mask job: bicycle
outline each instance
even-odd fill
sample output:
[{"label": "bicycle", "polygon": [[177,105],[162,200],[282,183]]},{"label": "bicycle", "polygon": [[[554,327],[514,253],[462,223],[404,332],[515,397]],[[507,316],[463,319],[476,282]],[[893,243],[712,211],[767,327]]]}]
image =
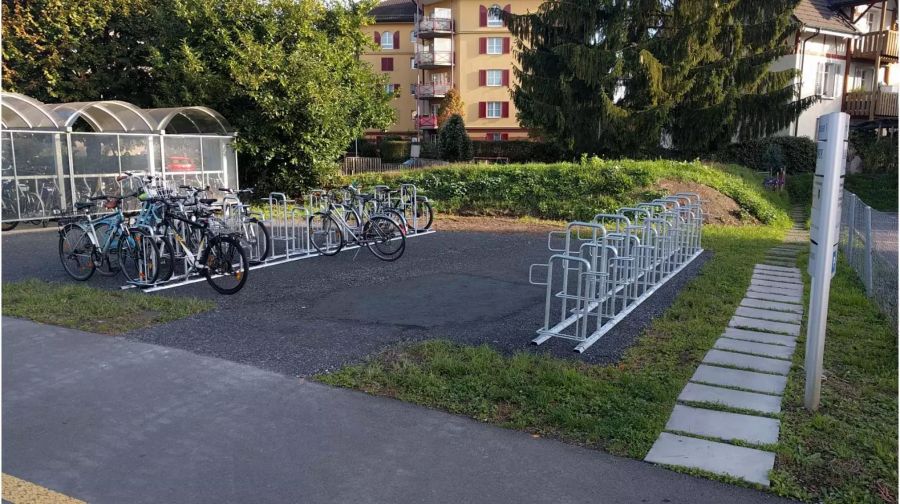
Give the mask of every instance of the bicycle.
[{"label": "bicycle", "polygon": [[400,212],[403,216],[407,226],[414,232],[421,232],[430,229],[433,223],[433,209],[427,197],[417,195],[415,186],[408,184],[404,184],[397,190],[392,190],[387,186],[375,186],[376,199],[383,208]]},{"label": "bicycle", "polygon": [[326,256],[336,255],[349,243],[364,246],[375,256],[384,261],[393,261],[399,259],[405,251],[406,237],[400,226],[390,218],[382,214],[360,217],[360,224],[352,227],[343,216],[345,208],[335,202],[333,198],[326,197],[324,210],[316,212],[309,217],[309,227],[310,241],[319,253]]},{"label": "bicycle", "polygon": [[[251,264],[263,262],[269,255],[269,245],[271,241],[270,233],[263,221],[259,219],[255,213],[250,210],[250,206],[241,201],[241,195],[251,196],[254,192],[254,188],[247,188],[236,191],[221,186],[218,190],[226,194],[222,202],[223,216],[224,220],[239,219],[242,230],[242,240],[249,251]],[[233,210],[237,210],[237,215],[230,215]]]}]

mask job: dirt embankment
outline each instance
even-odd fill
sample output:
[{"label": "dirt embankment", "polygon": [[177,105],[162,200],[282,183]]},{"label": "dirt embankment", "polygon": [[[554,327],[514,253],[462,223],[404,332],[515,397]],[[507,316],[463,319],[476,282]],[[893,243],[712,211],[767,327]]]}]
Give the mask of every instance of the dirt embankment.
[{"label": "dirt embankment", "polygon": [[670,180],[662,180],[655,185],[669,194],[684,192],[695,193],[699,194],[703,205],[703,209],[706,216],[705,223],[729,225],[741,225],[758,224],[759,222],[756,218],[741,209],[739,205],[732,199],[716,190],[704,185],[693,182]]}]

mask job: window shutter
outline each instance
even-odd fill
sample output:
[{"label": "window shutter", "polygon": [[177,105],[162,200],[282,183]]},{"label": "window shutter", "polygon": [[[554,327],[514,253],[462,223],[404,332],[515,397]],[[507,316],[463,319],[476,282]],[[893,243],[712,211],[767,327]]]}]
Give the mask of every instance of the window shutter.
[{"label": "window shutter", "polygon": [[479,86],[486,86],[486,70],[479,70]]},{"label": "window shutter", "polygon": [[382,58],[381,61],[381,67],[382,71],[393,71],[393,58]]},{"label": "window shutter", "polygon": [[824,65],[821,61],[817,63],[817,68],[815,86],[814,94],[821,95],[823,90],[824,72]]},{"label": "window shutter", "polygon": [[399,50],[400,46],[400,33],[399,31],[395,31],[393,37],[393,45],[395,50]]},{"label": "window shutter", "polygon": [[510,51],[510,38],[508,37],[504,37],[503,40],[503,54],[508,54]]},{"label": "window shutter", "polygon": [[399,94],[400,88],[400,84],[398,83],[394,83],[393,86],[393,90],[392,88],[393,93],[398,94]]},{"label": "window shutter", "polygon": [[[503,11],[507,13],[507,14],[511,13],[511,6],[512,5],[508,4],[507,5],[503,7]],[[507,26],[507,23],[505,18],[503,21],[503,26]]]},{"label": "window shutter", "polygon": [[485,137],[486,140],[488,141],[492,141],[493,139],[493,134],[491,133],[487,133]]},{"label": "window shutter", "polygon": [[485,37],[480,37],[479,40],[479,54],[484,54],[486,53],[487,45],[487,38]]},{"label": "window shutter", "polygon": [[509,76],[510,72],[507,68],[507,70],[503,70],[502,75],[502,85],[505,86],[509,87]]},{"label": "window shutter", "polygon": [[501,136],[501,140],[508,140],[509,136],[508,133],[502,133]]},{"label": "window shutter", "polygon": [[509,103],[508,101],[504,101],[503,103],[502,101],[501,112],[501,117],[505,118],[509,117]]},{"label": "window shutter", "polygon": [[375,44],[380,46],[380,34],[376,31],[373,35]]},{"label": "window shutter", "polygon": [[487,9],[485,6],[481,5],[480,7],[479,5],[479,26],[482,27],[486,27],[487,25]]},{"label": "window shutter", "polygon": [[486,102],[481,101],[483,102],[479,102],[479,110],[478,117],[481,118],[485,118],[486,116]]}]

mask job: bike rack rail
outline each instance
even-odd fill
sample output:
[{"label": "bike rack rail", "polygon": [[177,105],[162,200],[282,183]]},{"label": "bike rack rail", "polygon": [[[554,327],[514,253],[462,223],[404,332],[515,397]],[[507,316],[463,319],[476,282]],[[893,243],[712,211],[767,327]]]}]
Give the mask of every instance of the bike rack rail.
[{"label": "bike rack rail", "polygon": [[[270,233],[269,252],[268,257],[263,261],[250,265],[250,270],[254,270],[320,256],[310,242],[309,219],[312,214],[324,208],[327,192],[320,189],[314,189],[309,191],[303,205],[279,192],[273,192],[261,200],[265,203],[262,222],[268,227]],[[139,288],[143,292],[149,293],[205,281],[205,277],[193,274],[191,277],[175,276],[165,282],[158,282],[149,286],[140,286],[130,283],[123,285],[121,289]],[[238,198],[226,198],[222,200],[223,214],[226,223],[240,216],[241,203]],[[436,233],[434,228],[417,232],[411,227],[405,235],[407,239]],[[415,186],[407,184],[410,188],[406,190],[414,199],[416,192]],[[360,245],[346,245],[341,251],[360,249]]]},{"label": "bike rack rail", "polygon": [[[599,340],[642,303],[701,254],[703,214],[700,196],[693,193],[679,193],[630,207],[619,208],[615,214],[597,214],[591,222],[576,221],[568,223],[565,230],[551,232],[548,236],[548,248],[553,254],[546,263],[532,264],[529,271],[529,283],[545,287],[544,323],[531,343],[539,345],[554,337],[576,341],[575,351],[581,353]],[[564,244],[561,248],[556,244],[561,238]],[[545,273],[542,279],[539,274],[542,269]]]}]

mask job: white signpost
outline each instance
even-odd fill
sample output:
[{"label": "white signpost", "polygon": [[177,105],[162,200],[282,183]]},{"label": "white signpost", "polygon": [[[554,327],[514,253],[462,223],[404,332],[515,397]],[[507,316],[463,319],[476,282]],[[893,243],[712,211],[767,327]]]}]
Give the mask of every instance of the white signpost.
[{"label": "white signpost", "polygon": [[815,410],[819,407],[822,375],[822,368],[831,278],[835,274],[840,228],[841,203],[846,165],[847,144],[849,128],[849,114],[834,112],[820,117],[817,132],[817,158],[813,189],[812,218],[810,233],[810,254],[808,271],[811,276],[811,286],[805,360],[806,381],[805,404],[808,410]]}]

